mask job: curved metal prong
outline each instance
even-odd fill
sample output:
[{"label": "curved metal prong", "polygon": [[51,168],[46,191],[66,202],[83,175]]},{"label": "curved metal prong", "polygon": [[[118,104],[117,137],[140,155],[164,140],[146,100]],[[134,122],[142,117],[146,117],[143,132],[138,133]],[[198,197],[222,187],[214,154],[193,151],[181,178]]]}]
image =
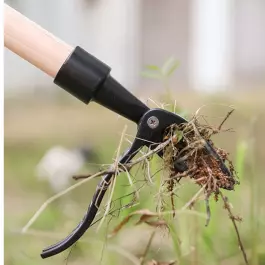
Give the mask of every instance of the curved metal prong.
[{"label": "curved metal prong", "polygon": [[[67,249],[80,239],[80,238],[86,231],[91,225],[98,211],[100,205],[109,186],[110,186],[114,173],[110,173],[106,174],[98,185],[94,194],[92,200],[84,217],[74,230],[64,239],[59,242],[44,249],[41,254],[41,258],[47,258],[62,252]],[[125,164],[131,161],[132,158],[136,155],[139,150],[144,144],[143,140],[136,139],[132,145],[129,149],[119,160],[119,164]]]}]

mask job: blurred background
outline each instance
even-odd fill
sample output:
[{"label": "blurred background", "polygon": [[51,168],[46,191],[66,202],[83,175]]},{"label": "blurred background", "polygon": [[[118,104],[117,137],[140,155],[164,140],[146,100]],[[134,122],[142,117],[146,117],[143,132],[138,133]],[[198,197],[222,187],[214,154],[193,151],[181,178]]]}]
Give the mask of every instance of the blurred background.
[{"label": "blurred background", "polygon": [[[244,221],[238,225],[251,265],[265,264],[265,216],[264,173],[265,150],[264,145],[265,113],[265,0],[132,0],[10,0],[5,2],[52,33],[73,46],[79,45],[111,67],[112,76],[151,107],[165,103],[171,108],[176,104],[178,113],[194,114],[202,105],[207,105],[201,110],[211,125],[218,126],[232,105],[236,110],[226,124],[226,128],[233,128],[233,132],[225,133],[215,137],[216,144],[229,151],[238,172],[241,183],[234,192],[228,194],[235,214],[241,215]],[[56,264],[60,263],[77,264],[135,264],[144,251],[150,231],[144,226],[136,228],[132,225],[117,238],[106,245],[106,231],[98,231],[93,227],[73,250],[67,259],[68,253],[43,261],[38,254],[42,249],[67,235],[81,218],[92,196],[97,180],[87,183],[48,206],[26,233],[22,234],[21,230],[32,216],[49,197],[75,183],[70,174],[98,172],[102,164],[112,164],[124,125],[128,125],[128,134],[135,135],[136,128],[133,124],[93,103],[86,106],[53,84],[50,78],[6,49],[4,53],[5,120],[5,264]],[[176,226],[185,244],[184,264],[244,264],[232,225],[221,203],[212,203],[212,219],[208,228],[204,228],[204,220],[182,216]],[[167,261],[174,258],[174,253],[166,236],[159,236],[156,241],[148,258]],[[188,187],[186,192],[180,193],[180,205],[191,197],[194,189]],[[145,199],[139,203],[142,208],[148,208],[153,198],[143,195]],[[164,96],[166,89],[171,91],[171,101],[167,102]]]}]

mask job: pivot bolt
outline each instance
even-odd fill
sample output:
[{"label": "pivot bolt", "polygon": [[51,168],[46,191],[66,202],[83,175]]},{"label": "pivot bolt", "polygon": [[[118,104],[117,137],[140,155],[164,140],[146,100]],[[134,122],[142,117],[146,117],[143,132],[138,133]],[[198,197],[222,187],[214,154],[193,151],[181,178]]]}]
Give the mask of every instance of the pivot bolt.
[{"label": "pivot bolt", "polygon": [[157,117],[153,116],[152,115],[149,119],[148,117],[147,123],[150,128],[153,129],[157,128],[159,124],[159,121]]}]

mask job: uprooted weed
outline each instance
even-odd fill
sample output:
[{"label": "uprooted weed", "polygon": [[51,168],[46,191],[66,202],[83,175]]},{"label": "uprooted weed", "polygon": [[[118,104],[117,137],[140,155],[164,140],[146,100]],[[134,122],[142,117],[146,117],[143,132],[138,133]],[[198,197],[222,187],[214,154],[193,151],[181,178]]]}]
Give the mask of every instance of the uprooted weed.
[{"label": "uprooted weed", "polygon": [[[242,219],[233,215],[228,199],[222,192],[222,189],[233,190],[236,184],[239,184],[233,165],[226,151],[217,147],[211,139],[213,135],[218,134],[222,131],[222,126],[233,111],[230,111],[219,127],[215,128],[208,125],[201,125],[196,114],[187,124],[173,125],[168,128],[165,133],[163,142],[153,150],[149,150],[129,163],[124,165],[120,165],[116,162],[114,168],[103,170],[93,175],[81,176],[74,176],[76,180],[83,179],[83,180],[64,191],[47,200],[31,219],[23,229],[24,234],[30,228],[47,205],[60,197],[93,178],[101,176],[107,173],[111,173],[116,177],[121,171],[126,172],[131,183],[139,181],[129,173],[137,165],[142,166],[143,171],[149,171],[148,167],[143,166],[150,163],[154,154],[163,150],[163,168],[158,172],[152,175],[147,172],[148,177],[137,189],[129,194],[124,194],[119,198],[124,198],[129,195],[133,198],[132,202],[125,205],[121,205],[118,209],[114,209],[115,200],[110,196],[103,216],[94,221],[92,225],[100,221],[102,223],[106,216],[111,216],[115,213],[134,206],[139,198],[137,194],[146,186],[146,181],[151,182],[163,171],[159,189],[159,197],[170,197],[171,210],[164,206],[164,202],[162,199],[154,208],[158,209],[157,213],[151,209],[140,209],[129,213],[113,230],[110,234],[112,237],[119,233],[127,223],[138,216],[139,220],[135,224],[145,224],[152,227],[156,230],[164,226],[168,231],[172,232],[172,224],[169,224],[167,217],[172,214],[174,219],[175,214],[188,209],[192,209],[198,200],[200,195],[204,192],[204,198],[206,205],[207,220],[206,225],[209,223],[210,215],[209,198],[213,195],[216,201],[221,198],[235,229],[237,236],[239,245],[244,257],[245,264],[249,264],[248,263],[244,248],[240,238],[236,222]],[[174,200],[175,193],[180,182],[184,178],[193,181],[195,184],[200,186],[200,190],[180,209],[175,209]],[[148,261],[146,255],[154,237],[151,237],[147,248],[140,259],[140,264],[175,264],[175,261],[162,263],[154,260]],[[113,183],[111,193],[112,196],[115,186]]]},{"label": "uprooted weed", "polygon": [[[113,237],[133,218],[139,215],[139,220],[134,224],[137,225],[144,223],[156,229],[158,228],[165,227],[170,231],[165,216],[172,212],[175,218],[175,214],[182,210],[191,209],[198,200],[199,195],[203,192],[206,205],[207,220],[205,225],[208,225],[210,218],[210,213],[209,198],[213,195],[217,202],[220,197],[223,201],[224,207],[228,212],[228,217],[232,220],[238,239],[239,245],[244,257],[245,263],[248,264],[247,258],[240,237],[237,227],[236,221],[241,221],[240,217],[233,216],[227,199],[223,194],[221,190],[234,190],[235,185],[239,184],[233,164],[229,158],[229,154],[224,150],[215,146],[214,142],[211,139],[212,136],[221,132],[223,124],[233,111],[229,112],[224,120],[218,128],[214,128],[208,125],[202,125],[199,121],[196,115],[187,123],[179,125],[173,125],[168,128],[164,136],[164,142],[154,150],[148,152],[141,157],[128,164],[118,168],[119,172],[124,170],[129,171],[137,164],[152,159],[153,153],[163,150],[163,171],[169,172],[160,184],[167,189],[161,188],[162,193],[165,192],[170,195],[171,211],[165,211],[163,201],[159,204],[160,208],[158,212],[153,212],[148,209],[143,209],[132,212],[123,219],[114,229],[109,236]],[[180,210],[174,208],[174,195],[176,188],[183,178],[189,179],[201,187],[200,191]],[[171,262],[165,263],[160,263],[156,261],[151,261],[146,264],[176,264]],[[153,242],[151,236],[149,246]]]},{"label": "uprooted weed", "polygon": [[[224,150],[215,146],[210,137],[221,132],[221,128],[225,120],[230,116],[233,111],[232,110],[218,128],[214,128],[208,125],[202,125],[195,115],[189,123],[178,125],[173,125],[168,128],[164,137],[164,141],[167,141],[167,145],[163,146],[163,158],[164,170],[168,172],[167,177],[161,185],[166,186],[166,190],[170,195],[173,218],[178,211],[174,205],[174,194],[176,187],[183,178],[188,178],[201,187],[200,191],[204,192],[207,212],[207,220],[206,225],[208,225],[210,218],[209,198],[212,194],[217,202],[220,196],[224,203],[224,207],[228,212],[228,216],[232,221],[238,238],[238,242],[246,264],[248,264],[248,262],[240,237],[237,227],[236,221],[241,221],[240,217],[233,216],[227,199],[223,194],[221,190],[234,190],[235,185],[239,184],[233,164],[229,158],[229,154]],[[136,224],[144,223],[155,228],[164,226],[168,227],[163,215],[165,215],[163,203],[162,203],[158,213],[151,212],[147,209],[136,211],[127,216],[112,232],[111,236],[116,235],[129,221],[133,216],[140,215],[140,219]],[[186,208],[192,208],[198,199],[197,194],[186,204]],[[168,265],[173,263],[164,263]],[[160,264],[158,263],[151,263],[152,264]]]}]

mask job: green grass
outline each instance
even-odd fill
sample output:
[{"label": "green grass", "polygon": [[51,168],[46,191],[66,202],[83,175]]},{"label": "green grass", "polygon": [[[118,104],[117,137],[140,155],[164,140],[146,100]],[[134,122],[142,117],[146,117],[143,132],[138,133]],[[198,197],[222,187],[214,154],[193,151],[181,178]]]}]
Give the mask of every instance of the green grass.
[{"label": "green grass", "polygon": [[[98,179],[87,183],[48,206],[33,226],[31,234],[23,235],[18,232],[46,199],[53,195],[47,183],[38,182],[34,175],[34,168],[41,157],[48,148],[56,144],[71,146],[85,142],[92,143],[100,154],[102,163],[112,163],[125,121],[117,119],[115,115],[94,106],[88,110],[77,104],[63,104],[59,106],[44,103],[40,105],[31,103],[29,107],[25,104],[16,104],[15,111],[12,103],[6,104],[5,131],[5,265],[66,264],[67,253],[42,261],[39,255],[42,249],[67,235],[81,218],[90,200]],[[255,102],[251,105],[237,99],[234,103],[238,109],[227,123],[226,127],[233,127],[236,132],[223,134],[216,138],[216,142],[225,149],[229,150],[239,175],[241,184],[237,186],[235,192],[225,192],[233,206],[233,214],[242,216],[243,222],[238,224],[240,234],[251,264],[258,265],[265,265],[265,246],[264,169],[265,154],[263,141],[265,125],[265,117],[261,113],[265,108]],[[209,226],[205,228],[205,219],[192,214],[180,214],[176,220],[171,222],[171,236],[164,232],[155,239],[148,257],[155,259],[173,259],[183,255],[181,264],[238,265],[244,264],[237,242],[236,234],[221,201],[217,203],[210,199],[211,213],[212,214]],[[127,257],[132,255],[131,259],[141,256],[152,230],[145,225],[135,226],[133,218],[115,238],[106,240],[106,231],[110,232],[119,221],[132,211],[142,208],[149,208],[155,210],[154,195],[158,193],[159,181],[157,177],[155,186],[147,187],[140,192],[141,201],[137,207],[121,212],[118,218],[113,218],[110,223],[104,221],[104,226],[97,232],[97,224],[88,230],[84,238],[73,250],[67,264],[107,264],[135,264]],[[176,205],[177,210],[188,201],[198,189],[193,185],[187,183],[179,190]],[[132,191],[125,173],[118,176],[114,197],[118,198]],[[213,100],[207,97],[193,102],[193,109],[189,107],[190,101],[182,102],[184,108],[193,113],[199,106]],[[212,105],[204,111],[214,117],[226,114],[226,109]],[[94,172],[98,169],[88,165],[81,172]],[[205,206],[202,202],[194,209],[205,213]],[[257,116],[258,122],[252,126],[250,122],[252,116]],[[131,125],[128,132],[133,135],[136,129]],[[153,162],[152,172],[160,165]],[[131,199],[125,198],[121,204],[127,204]],[[222,103],[233,100],[222,98]],[[181,248],[178,243],[177,236],[182,242]],[[209,120],[218,124],[219,119]],[[37,119],[39,113],[41,113],[41,118]],[[67,206],[68,214],[64,211]],[[214,102],[219,100],[215,97]],[[139,178],[143,177],[138,173]]]}]

